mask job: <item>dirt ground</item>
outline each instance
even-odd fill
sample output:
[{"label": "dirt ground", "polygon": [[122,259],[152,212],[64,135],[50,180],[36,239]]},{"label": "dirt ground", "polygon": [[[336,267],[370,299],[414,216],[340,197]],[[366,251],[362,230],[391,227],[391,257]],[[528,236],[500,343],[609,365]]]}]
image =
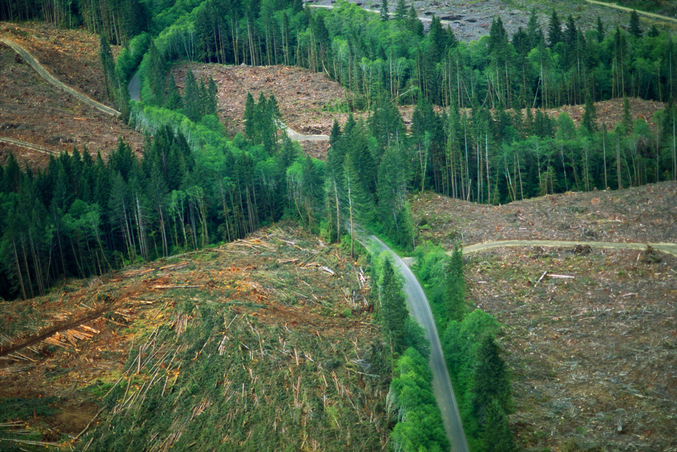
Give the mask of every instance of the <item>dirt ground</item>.
[{"label": "dirt ground", "polygon": [[493,240],[587,240],[629,242],[675,242],[677,238],[677,182],[664,182],[617,191],[596,191],[585,193],[568,192],[496,206],[481,205],[450,198],[428,192],[410,197],[414,220],[419,226],[420,240],[431,240],[447,248],[453,247],[455,240],[467,245]]},{"label": "dirt ground", "polygon": [[[29,300],[0,303],[2,319],[0,333],[0,407],[6,398],[43,399],[57,398],[51,406],[57,410],[51,415],[37,417],[20,425],[41,434],[43,441],[66,441],[82,431],[98,411],[98,402],[112,384],[119,380],[133,344],[160,325],[173,325],[179,315],[174,311],[181,299],[222,303],[233,313],[250,317],[261,323],[302,330],[337,344],[345,341],[351,349],[353,341],[371,341],[380,334],[373,325],[366,297],[369,290],[369,279],[360,266],[348,260],[343,252],[292,226],[278,226],[259,231],[248,238],[219,247],[160,260],[86,280],[73,280],[55,288],[46,296]],[[43,340],[9,354],[4,353],[10,346],[23,343],[57,324],[63,325],[60,331]],[[95,311],[104,311],[103,315],[82,323],[78,320]],[[0,436],[11,431],[0,425]]]},{"label": "dirt ground", "polygon": [[[515,411],[509,418],[521,448],[528,450],[672,450],[677,447],[676,432],[677,344],[677,304],[677,258],[666,254],[582,248],[550,248],[532,247],[495,249],[466,256],[466,275],[471,303],[496,317],[505,326],[502,341],[513,380]],[[427,193],[411,196],[413,216],[419,225],[420,239],[433,241],[450,250],[456,239],[467,245],[491,240],[512,239],[594,240],[618,242],[675,242],[677,238],[677,182],[667,182],[618,191],[558,194],[499,206],[482,206]]]},{"label": "dirt ground", "polygon": [[[143,140],[143,136],[122,122],[83,104],[44,81],[7,46],[0,44],[0,105],[0,135],[40,145],[56,153],[72,151],[74,145],[81,151],[85,145],[93,156],[99,149],[105,156],[117,147],[119,136],[129,142],[133,149],[140,151]],[[78,30],[58,30],[42,24],[17,27],[2,22],[0,32],[18,42],[32,53],[55,75],[68,84],[101,101],[103,85],[101,68],[98,64],[98,42],[95,36]],[[0,142],[0,165],[5,162],[11,150],[22,165],[27,164],[32,167],[43,167],[49,161],[49,155]]]},{"label": "dirt ground", "polygon": [[[345,109],[351,94],[337,83],[332,81],[324,73],[315,73],[301,68],[280,66],[265,66],[259,67],[193,64],[177,64],[174,69],[174,76],[179,89],[183,92],[186,70],[190,68],[197,79],[213,77],[218,87],[218,110],[220,119],[224,122],[230,136],[244,131],[243,117],[247,92],[251,93],[255,101],[262,91],[266,97],[274,93],[278,103],[283,122],[297,132],[304,134],[320,134],[329,135],[335,117],[342,125],[347,118],[347,113],[339,113]],[[302,143],[303,148],[315,157],[325,158],[329,142],[322,143]]]}]

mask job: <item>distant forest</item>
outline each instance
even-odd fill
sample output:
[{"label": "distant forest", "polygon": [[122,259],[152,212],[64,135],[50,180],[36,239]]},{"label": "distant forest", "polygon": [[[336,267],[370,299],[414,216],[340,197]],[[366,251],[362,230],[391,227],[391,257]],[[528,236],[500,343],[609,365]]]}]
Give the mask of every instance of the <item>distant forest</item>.
[{"label": "distant forest", "polygon": [[[285,218],[298,219],[330,241],[338,241],[358,223],[370,226],[404,250],[414,246],[415,233],[406,199],[407,191],[428,189],[470,201],[498,204],[554,192],[616,188],[674,179],[677,175],[676,126],[677,50],[669,33],[642,29],[635,13],[624,28],[581,30],[571,16],[562,21],[554,11],[544,32],[533,13],[527,29],[508,37],[499,18],[493,21],[489,35],[470,43],[459,42],[435,17],[427,33],[411,8],[399,1],[391,13],[372,14],[339,0],[332,9],[312,9],[295,0],[233,2],[222,0],[141,3],[136,0],[61,2],[0,0],[0,18],[16,20],[39,18],[64,26],[84,26],[101,34],[101,58],[112,98],[132,125],[148,134],[140,162],[123,141],[107,160],[92,157],[85,149],[53,158],[45,171],[22,170],[12,157],[0,173],[0,296],[7,298],[39,295],[60,278],[92,276],[134,261],[150,259],[240,238],[262,225]],[[308,158],[277,128],[281,119],[274,96],[247,99],[245,134],[227,138],[216,114],[214,81],[197,79],[189,72],[184,93],[179,92],[169,69],[178,60],[250,65],[289,64],[324,72],[355,93],[349,104],[337,108],[368,111],[365,121],[350,117],[345,125],[334,124],[326,163]],[[632,121],[628,96],[667,102],[653,129],[643,120]],[[593,101],[625,97],[624,119],[617,125],[598,124]],[[585,102],[585,115],[579,127],[564,113],[551,119],[542,108]],[[130,101],[126,83],[137,71],[142,82],[141,102]],[[396,106],[416,104],[411,130],[407,132]],[[109,43],[124,45],[114,62]]]}]

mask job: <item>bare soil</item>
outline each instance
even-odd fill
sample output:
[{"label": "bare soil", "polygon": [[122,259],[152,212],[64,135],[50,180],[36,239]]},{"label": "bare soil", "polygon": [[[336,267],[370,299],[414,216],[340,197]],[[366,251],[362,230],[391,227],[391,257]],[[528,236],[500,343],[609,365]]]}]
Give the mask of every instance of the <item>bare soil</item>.
[{"label": "bare soil", "polygon": [[430,192],[412,195],[411,200],[414,220],[419,226],[420,240],[431,240],[450,249],[455,241],[468,245],[491,240],[588,240],[626,242],[675,242],[677,238],[677,182],[664,182],[617,191],[596,191],[585,193],[568,192],[495,206],[481,205],[441,196]]},{"label": "bare soil", "polygon": [[[72,151],[75,146],[81,151],[86,146],[89,152],[95,156],[100,149],[104,157],[116,148],[120,137],[129,142],[133,149],[140,151],[143,140],[142,135],[131,129],[124,123],[78,101],[47,83],[10,48],[0,43],[0,84],[3,88],[0,92],[0,134],[5,137],[17,139],[41,146],[55,153]],[[15,40],[36,56],[39,61],[64,82],[101,101],[103,82],[98,56],[98,42],[97,37],[78,30],[58,30],[42,24],[16,26],[3,22],[0,26],[0,34],[4,34]],[[11,150],[22,165],[27,164],[32,167],[44,167],[48,161],[49,155],[9,144],[0,143],[0,164],[5,162]]]},{"label": "bare soil", "polygon": [[[469,298],[474,305],[495,316],[505,326],[502,341],[513,380],[515,411],[509,418],[521,448],[528,450],[673,450],[677,445],[676,432],[677,392],[677,334],[675,318],[677,314],[677,257],[654,252],[586,248],[585,240],[620,242],[676,242],[677,234],[677,182],[668,182],[618,191],[558,194],[499,206],[482,206],[427,193],[411,196],[413,216],[419,225],[420,239],[432,241],[450,249],[457,240],[465,244],[504,239],[552,239],[581,241],[581,247],[559,248],[526,247],[497,249],[475,253],[465,259]],[[551,274],[574,278],[559,278]]]},{"label": "bare soil", "polygon": [[[44,441],[57,439],[64,441],[80,432],[98,411],[97,405],[109,387],[121,378],[131,347],[151,331],[164,324],[174,329],[181,314],[175,310],[181,301],[188,299],[200,303],[222,303],[225,310],[263,324],[269,324],[321,338],[340,348],[354,349],[359,344],[371,343],[380,333],[371,321],[371,307],[367,301],[369,277],[363,274],[360,265],[349,260],[340,248],[326,245],[315,237],[290,225],[262,230],[246,239],[218,247],[161,260],[86,280],[73,280],[53,289],[49,295],[28,300],[0,303],[0,312],[4,320],[0,326],[0,344],[6,349],[7,345],[25,342],[56,324],[64,325],[60,330],[45,340],[0,357],[0,399],[21,397],[30,399],[57,397],[55,414],[30,420],[30,428],[41,433]],[[68,322],[100,309],[104,314],[84,323]]]}]

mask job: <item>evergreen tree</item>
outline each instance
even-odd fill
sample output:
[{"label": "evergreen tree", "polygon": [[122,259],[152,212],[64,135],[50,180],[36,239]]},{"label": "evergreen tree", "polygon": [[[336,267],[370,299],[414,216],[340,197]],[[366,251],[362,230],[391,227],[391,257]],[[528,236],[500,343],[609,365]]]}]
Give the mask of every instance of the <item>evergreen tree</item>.
[{"label": "evergreen tree", "polygon": [[405,1],[406,0],[397,0],[397,3],[394,15],[397,21],[403,23],[406,21],[407,15],[407,7]]},{"label": "evergreen tree", "polygon": [[592,101],[592,96],[588,93],[586,96],[585,107],[584,114],[582,120],[582,124],[586,129],[590,133],[596,132],[598,128],[597,123],[596,111],[593,100]]},{"label": "evergreen tree", "polygon": [[396,355],[403,353],[406,347],[406,320],[408,316],[408,311],[404,294],[402,290],[402,284],[398,279],[390,259],[386,258],[383,264],[379,289],[379,300],[380,304],[379,317],[383,326],[391,348],[392,353]]},{"label": "evergreen tree", "polygon": [[183,108],[183,102],[177,87],[173,74],[171,74],[170,77],[168,89],[166,108],[173,110],[179,110]]},{"label": "evergreen tree", "polygon": [[598,42],[602,42],[604,40],[605,34],[605,30],[600,16],[598,14],[597,19],[597,24],[596,28],[597,34],[597,38]]},{"label": "evergreen tree", "polygon": [[538,46],[539,43],[544,40],[543,32],[537,18],[536,12],[535,8],[532,8],[526,32],[527,33],[530,49]]},{"label": "evergreen tree", "polygon": [[630,34],[636,37],[641,37],[643,33],[642,29],[641,29],[639,16],[637,10],[633,10],[630,17],[629,30]]},{"label": "evergreen tree", "polygon": [[247,92],[246,100],[245,105],[244,118],[245,134],[250,140],[255,141],[258,134],[258,128],[259,126],[257,122],[256,104],[250,92]]},{"label": "evergreen tree", "polygon": [[471,391],[471,408],[475,418],[480,422],[480,427],[487,425],[489,408],[494,400],[505,413],[511,412],[511,388],[507,369],[504,361],[500,354],[500,349],[492,334],[485,334],[480,344],[477,357],[478,363],[475,369]]},{"label": "evergreen tree", "polygon": [[456,243],[451,257],[447,263],[445,270],[445,295],[446,299],[448,320],[452,320],[460,322],[464,319],[467,312],[467,308],[465,298],[465,281],[463,271],[462,251],[458,243]]},{"label": "evergreen tree", "polygon": [[109,99],[113,99],[116,92],[117,81],[115,75],[115,64],[111,49],[108,41],[102,33],[100,41],[100,57],[103,68],[104,81],[106,92],[106,97]]},{"label": "evergreen tree", "polygon": [[210,115],[217,116],[218,102],[217,93],[218,91],[217,86],[212,76],[210,76],[206,93],[205,110],[204,115]]},{"label": "evergreen tree", "polygon": [[203,115],[204,110],[200,93],[200,89],[192,71],[188,70],[186,74],[184,97],[183,104],[184,102],[184,113],[193,122],[199,122]]},{"label": "evergreen tree", "polygon": [[549,25],[548,41],[549,47],[554,47],[555,45],[563,40],[561,23],[557,14],[553,9]]},{"label": "evergreen tree", "polygon": [[508,417],[497,399],[492,399],[489,403],[486,412],[486,422],[481,432],[482,450],[489,452],[513,452],[518,450],[513,437],[509,424]]},{"label": "evergreen tree", "polygon": [[388,0],[382,0],[380,8],[380,17],[382,21],[388,21],[389,19],[389,9]]}]

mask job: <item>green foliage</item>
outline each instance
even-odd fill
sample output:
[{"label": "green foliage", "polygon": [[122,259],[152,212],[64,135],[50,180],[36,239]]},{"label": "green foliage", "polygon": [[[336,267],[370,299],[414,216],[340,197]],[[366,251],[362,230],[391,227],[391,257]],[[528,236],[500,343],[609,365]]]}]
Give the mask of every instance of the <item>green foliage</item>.
[{"label": "green foliage", "polygon": [[423,450],[438,451],[449,450],[450,445],[443,426],[441,414],[435,400],[431,382],[432,376],[428,367],[427,360],[417,351],[413,348],[408,348],[398,361],[388,396],[388,410],[397,416],[398,421],[391,434],[391,438],[397,450],[416,451]]},{"label": "green foliage", "polygon": [[401,355],[408,346],[406,321],[409,316],[405,296],[402,290],[402,284],[399,280],[388,257],[383,264],[379,286],[379,319],[384,328],[385,334],[391,349],[391,353],[395,356]]},{"label": "green foliage", "polygon": [[416,263],[414,269],[428,296],[439,331],[443,331],[441,342],[455,394],[462,416],[468,442],[473,450],[516,450],[506,415],[512,410],[511,386],[505,363],[495,339],[501,330],[500,324],[490,315],[478,309],[468,313],[468,306],[465,300],[465,283],[463,275],[463,262],[460,248],[456,246],[450,258],[441,247],[426,244],[417,248],[415,253]]},{"label": "green foliage", "polygon": [[54,397],[48,398],[0,398],[0,422],[31,419],[37,416],[49,416],[55,412],[54,408],[49,405],[55,403],[58,399]]},{"label": "green foliage", "polygon": [[[302,449],[308,442],[323,450],[379,449],[387,432],[382,399],[372,394],[383,390],[388,378],[379,362],[380,343],[376,342],[355,348],[349,340],[328,341],[301,327],[285,327],[260,323],[251,315],[234,315],[225,303],[209,301],[209,293],[177,293],[183,307],[175,313],[176,321],[183,319],[186,328],[161,327],[144,339],[148,345],[155,344],[157,353],[132,353],[126,365],[122,383],[112,390],[105,401],[107,408],[83,440],[90,450],[146,449],[163,446],[181,450],[196,448],[203,450],[243,449],[270,450]],[[355,361],[365,368],[361,375],[354,371]],[[373,416],[374,422],[363,422],[362,415]]]}]

